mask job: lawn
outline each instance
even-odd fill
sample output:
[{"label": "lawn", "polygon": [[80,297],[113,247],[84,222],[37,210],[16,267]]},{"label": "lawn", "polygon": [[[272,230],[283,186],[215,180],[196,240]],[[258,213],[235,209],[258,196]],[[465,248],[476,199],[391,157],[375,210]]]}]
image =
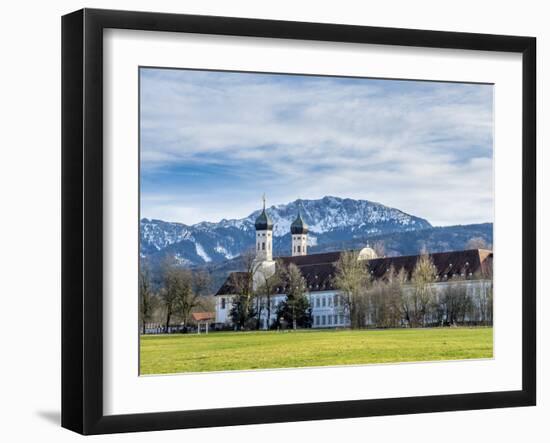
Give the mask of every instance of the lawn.
[{"label": "lawn", "polygon": [[318,330],[275,332],[215,332],[199,335],[193,334],[153,335],[142,336],[140,344],[141,358],[141,374],[166,374],[170,373],[303,367],[423,361],[493,358],[493,328],[435,328],[431,329],[352,330]]}]

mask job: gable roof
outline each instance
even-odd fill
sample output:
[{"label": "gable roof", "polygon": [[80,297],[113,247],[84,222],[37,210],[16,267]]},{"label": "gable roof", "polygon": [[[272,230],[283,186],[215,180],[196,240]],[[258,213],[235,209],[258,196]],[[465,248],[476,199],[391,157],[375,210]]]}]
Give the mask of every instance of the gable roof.
[{"label": "gable roof", "polygon": [[[444,281],[458,275],[467,278],[471,278],[479,276],[488,276],[492,271],[493,252],[489,250],[477,249],[454,251],[429,254],[432,259],[437,271],[437,280]],[[336,271],[335,267],[343,251],[291,257],[279,257],[283,264],[287,266],[292,263],[298,266],[305,280],[309,292],[321,291],[334,289],[333,280]],[[421,255],[412,255],[408,256],[388,257],[367,260],[368,267],[374,279],[383,279],[392,266],[397,271],[404,269],[409,280],[420,256]],[[227,295],[236,293],[234,281],[246,277],[246,272],[235,272],[230,274],[216,295]],[[278,288],[277,293],[285,293],[286,285],[282,285]]]},{"label": "gable roof", "polygon": [[193,320],[198,321],[206,321],[215,319],[215,313],[213,312],[193,312],[192,315]]},{"label": "gable roof", "polygon": [[247,274],[246,272],[231,272],[226,279],[215,295],[237,294],[237,290],[235,285],[235,281],[245,281]]}]

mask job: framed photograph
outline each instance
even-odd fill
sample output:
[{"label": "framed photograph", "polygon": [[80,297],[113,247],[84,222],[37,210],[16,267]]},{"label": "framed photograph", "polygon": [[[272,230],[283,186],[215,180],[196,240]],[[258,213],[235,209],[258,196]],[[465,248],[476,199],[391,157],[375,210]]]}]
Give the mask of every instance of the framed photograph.
[{"label": "framed photograph", "polygon": [[536,404],[536,284],[535,38],[236,18],[84,9],[62,17],[62,286],[62,426],[83,434],[93,434],[523,406]]}]

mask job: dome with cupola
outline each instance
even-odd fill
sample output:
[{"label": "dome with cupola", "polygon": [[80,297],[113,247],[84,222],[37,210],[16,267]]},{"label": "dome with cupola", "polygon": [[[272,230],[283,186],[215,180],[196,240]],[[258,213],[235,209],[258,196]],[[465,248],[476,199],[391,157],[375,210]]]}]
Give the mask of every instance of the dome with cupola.
[{"label": "dome with cupola", "polygon": [[358,256],[358,260],[370,260],[378,258],[377,254],[376,254],[375,250],[367,245],[368,246],[363,248],[359,251]]}]

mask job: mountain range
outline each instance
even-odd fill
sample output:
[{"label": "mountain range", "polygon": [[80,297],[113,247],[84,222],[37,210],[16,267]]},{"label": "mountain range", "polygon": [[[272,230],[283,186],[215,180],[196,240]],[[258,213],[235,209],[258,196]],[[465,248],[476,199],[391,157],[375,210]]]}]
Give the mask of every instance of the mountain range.
[{"label": "mountain range", "polygon": [[[422,246],[432,252],[464,248],[467,241],[473,237],[480,237],[488,244],[492,244],[492,223],[485,224],[434,228],[427,220],[384,205],[366,200],[356,200],[328,196],[315,200],[298,200],[285,204],[271,206],[266,209],[274,224],[273,235],[274,256],[289,255],[291,247],[290,225],[300,210],[303,218],[309,226],[309,254],[334,250],[357,248],[383,241],[386,255],[416,254]],[[232,262],[244,251],[254,247],[255,237],[254,223],[260,209],[241,219],[222,220],[216,223],[204,222],[191,225],[152,219],[142,219],[140,223],[140,256],[158,264],[165,256],[172,256],[181,266],[218,268],[226,262]]]}]

